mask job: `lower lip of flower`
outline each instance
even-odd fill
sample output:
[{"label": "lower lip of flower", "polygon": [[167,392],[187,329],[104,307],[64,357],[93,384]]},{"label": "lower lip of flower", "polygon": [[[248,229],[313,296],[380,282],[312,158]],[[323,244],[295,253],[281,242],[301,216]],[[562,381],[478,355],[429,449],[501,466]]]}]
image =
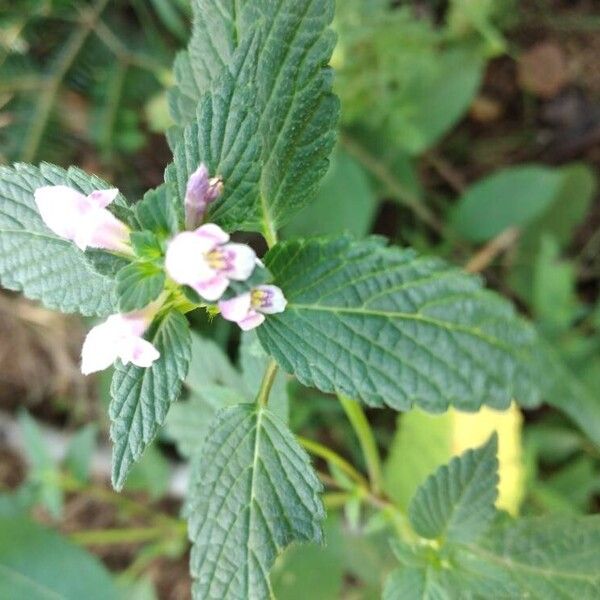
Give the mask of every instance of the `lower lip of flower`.
[{"label": "lower lip of flower", "polygon": [[251,306],[256,309],[259,308],[267,308],[271,306],[272,294],[264,290],[256,289],[251,292]]}]

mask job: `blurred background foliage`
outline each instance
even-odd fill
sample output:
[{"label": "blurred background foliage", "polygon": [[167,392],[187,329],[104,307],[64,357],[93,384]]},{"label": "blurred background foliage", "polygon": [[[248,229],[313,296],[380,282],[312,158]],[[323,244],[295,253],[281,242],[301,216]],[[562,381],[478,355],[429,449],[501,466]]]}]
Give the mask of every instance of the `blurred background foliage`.
[{"label": "blurred background foliage", "polygon": [[[384,461],[383,486],[388,498],[403,508],[423,477],[451,456],[482,442],[494,428],[500,432],[501,507],[513,513],[596,512],[600,495],[600,207],[596,177],[600,158],[600,13],[596,0],[339,0],[334,26],[340,39],[333,61],[342,109],[339,143],[318,199],[284,230],[285,237],[349,231],[359,236],[375,232],[478,273],[534,321],[551,349],[552,363],[562,382],[546,399],[548,406],[523,414],[515,407],[505,413],[427,415],[418,411],[398,416],[388,410],[368,411]],[[0,429],[0,517],[13,520],[29,514],[63,532],[59,537],[26,520],[23,547],[13,548],[14,526],[0,524],[0,563],[39,573],[26,543],[56,549],[55,560],[67,555],[74,569],[61,576],[65,597],[77,597],[78,569],[87,568],[96,576],[98,597],[114,597],[112,570],[128,598],[188,598],[186,533],[178,515],[186,472],[181,459],[191,458],[208,419],[219,407],[251,396],[253,362],[262,360],[256,341],[245,339],[238,353],[238,334],[223,321],[216,326],[195,315],[194,361],[186,399],[173,408],[163,437],[138,466],[123,497],[110,492],[105,479],[107,378],[85,382],[78,374],[78,352],[85,324],[50,313],[9,293],[0,295]],[[174,54],[186,44],[191,13],[188,0],[21,0],[0,2],[0,162],[41,161],[78,165],[116,183],[132,201],[160,182],[170,155],[163,135],[170,125],[166,97]],[[293,547],[277,565],[273,583],[280,599],[305,598],[308,585],[314,598],[377,598],[391,557],[384,527],[335,466],[318,461],[347,493],[328,493],[327,548]],[[281,378],[277,390],[277,409],[288,414],[293,431],[332,447],[363,470],[366,465],[339,401]],[[194,378],[211,383],[199,390]],[[82,550],[90,548],[105,566]]]}]

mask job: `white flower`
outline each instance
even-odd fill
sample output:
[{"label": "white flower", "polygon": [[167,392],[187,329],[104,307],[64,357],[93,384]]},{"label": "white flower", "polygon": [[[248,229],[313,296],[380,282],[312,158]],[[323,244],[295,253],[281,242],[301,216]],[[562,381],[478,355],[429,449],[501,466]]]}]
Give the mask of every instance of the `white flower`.
[{"label": "white flower", "polygon": [[197,170],[190,176],[187,185],[185,200],[185,209],[186,229],[191,230],[199,226],[202,222],[207,207],[221,195],[223,190],[223,181],[218,177],[210,178],[207,166],[202,162]]},{"label": "white flower", "polygon": [[231,280],[245,281],[252,273],[256,264],[256,256],[253,250],[245,244],[229,243],[230,236],[215,224],[205,224],[193,232],[184,232],[177,235],[169,244],[166,255],[165,266],[170,277],[177,283],[190,286],[203,298],[208,301],[217,301],[227,288]]},{"label": "white flower", "polygon": [[117,189],[97,190],[86,196],[78,191],[63,185],[39,187],[35,192],[34,198],[40,214],[46,226],[58,236],[72,241],[83,251],[90,247],[131,254],[129,243],[129,228],[105,208],[114,201],[119,192]]},{"label": "white flower", "polygon": [[142,337],[150,324],[157,308],[152,305],[146,309],[132,313],[112,315],[103,323],[91,329],[86,338],[82,350],[82,361],[81,370],[84,375],[107,369],[119,358],[125,364],[131,363],[139,367],[149,367],[160,357],[160,353],[153,345]]},{"label": "white flower", "polygon": [[227,320],[235,322],[239,325],[242,330],[247,331],[257,327],[263,323],[265,319],[265,314],[273,314],[283,312],[287,305],[287,301],[284,296],[282,291],[279,287],[272,285],[261,285],[248,292],[228,300],[223,300],[219,302],[219,306],[222,316]]}]

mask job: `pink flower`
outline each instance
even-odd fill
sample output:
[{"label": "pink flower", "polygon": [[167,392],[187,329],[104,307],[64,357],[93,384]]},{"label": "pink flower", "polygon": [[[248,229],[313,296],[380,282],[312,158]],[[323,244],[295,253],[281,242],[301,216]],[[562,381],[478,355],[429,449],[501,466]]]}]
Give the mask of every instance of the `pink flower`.
[{"label": "pink flower", "polygon": [[215,224],[205,224],[193,232],[184,232],[177,235],[169,244],[166,255],[165,266],[170,277],[179,284],[191,286],[206,301],[217,301],[227,288],[231,280],[245,281],[252,273],[256,264],[256,255],[250,247],[243,244],[229,243],[230,236]]},{"label": "pink flower", "polygon": [[228,300],[223,300],[219,302],[219,306],[222,316],[227,320],[235,322],[239,325],[242,330],[247,331],[257,327],[263,323],[265,319],[265,314],[273,314],[283,312],[287,305],[287,301],[284,296],[282,291],[279,287],[272,285],[262,285],[255,288],[251,291]]},{"label": "pink flower", "polygon": [[223,190],[223,182],[219,177],[209,178],[209,172],[207,166],[202,162],[197,170],[191,175],[188,181],[185,200],[186,228],[191,230],[199,226],[202,222],[207,206],[221,195]]},{"label": "pink flower", "polygon": [[160,356],[158,350],[149,342],[142,337],[157,311],[156,302],[142,311],[126,314],[118,314],[110,316],[105,322],[91,329],[84,342],[82,350],[82,359],[81,372],[86,375],[109,368],[118,357],[125,364],[131,363],[139,367],[150,367]]},{"label": "pink flower", "polygon": [[35,192],[35,201],[41,216],[46,226],[58,236],[73,241],[83,252],[89,247],[130,254],[131,250],[129,244],[129,228],[105,208],[111,204],[119,193],[117,189],[99,190],[93,192],[87,196],[67,186],[58,185],[38,188]]}]

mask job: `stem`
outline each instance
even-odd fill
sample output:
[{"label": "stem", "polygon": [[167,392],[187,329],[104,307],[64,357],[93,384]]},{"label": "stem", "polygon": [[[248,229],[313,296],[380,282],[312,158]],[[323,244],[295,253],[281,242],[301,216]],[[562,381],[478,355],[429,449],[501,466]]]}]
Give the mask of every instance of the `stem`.
[{"label": "stem", "polygon": [[363,410],[360,404],[356,401],[339,394],[338,397],[347,416],[358,438],[365,460],[372,490],[375,495],[379,494],[382,489],[382,473],[380,456],[372,430]]},{"label": "stem", "polygon": [[298,442],[310,453],[321,458],[337,467],[357,483],[361,487],[368,491],[368,481],[347,461],[334,451],[319,443],[297,435]]},{"label": "stem", "polygon": [[185,523],[178,523],[177,528],[173,527],[169,529],[162,527],[134,528],[128,528],[101,530],[91,530],[73,533],[69,537],[75,542],[82,545],[108,545],[141,543],[163,538],[169,534],[184,535],[186,530]]},{"label": "stem", "polygon": [[86,10],[74,32],[70,36],[63,50],[56,60],[50,74],[47,77],[47,82],[41,92],[36,106],[35,117],[25,139],[22,154],[22,161],[27,162],[32,162],[36,155],[44,132],[51,114],[52,109],[61,84],[66,74],[71,67],[77,56],[94,27],[109,0],[97,0],[93,8]]},{"label": "stem", "polygon": [[342,134],[341,141],[344,148],[355,158],[374,176],[380,181],[397,200],[412,210],[419,218],[430,226],[438,233],[442,235],[445,233],[445,229],[434,213],[422,203],[420,199],[402,184],[388,168],[384,165],[357,141],[347,134]]},{"label": "stem", "polygon": [[272,358],[268,364],[258,393],[256,401],[259,406],[266,409],[268,403],[269,397],[278,369],[277,363]]}]

